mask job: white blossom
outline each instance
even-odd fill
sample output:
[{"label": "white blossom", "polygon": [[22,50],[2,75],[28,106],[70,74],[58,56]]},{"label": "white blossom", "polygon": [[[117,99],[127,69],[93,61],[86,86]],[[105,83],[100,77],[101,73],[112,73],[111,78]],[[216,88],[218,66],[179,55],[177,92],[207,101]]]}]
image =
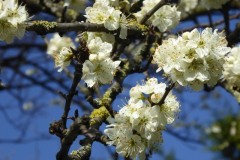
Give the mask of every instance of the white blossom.
[{"label": "white blossom", "polygon": [[224,71],[223,73],[224,77],[227,81],[229,83],[233,86],[240,88],[240,53],[240,47],[234,47],[230,50],[232,51],[226,56],[224,66]]},{"label": "white blossom", "polygon": [[112,10],[114,11],[111,11],[109,16],[107,20],[106,20],[104,24],[105,28],[109,29],[110,30],[115,30],[119,28],[120,24],[120,19],[121,11],[117,10]]},{"label": "white blossom", "polygon": [[97,37],[93,39],[87,44],[88,50],[89,48],[90,55],[89,60],[91,61],[96,60],[96,59],[100,61],[105,59],[109,57],[110,55],[111,50],[112,52],[112,44],[105,42],[104,43],[100,37]]},{"label": "white blossom", "polygon": [[140,87],[142,87],[138,85],[136,86],[131,88],[129,92],[130,96],[131,97],[135,99],[141,99],[142,97],[142,92],[140,91]]},{"label": "white blossom", "polygon": [[69,65],[73,57],[73,53],[72,53],[71,49],[67,48],[68,47],[63,47],[59,53],[55,53],[53,56],[55,61],[55,67],[56,67],[60,68],[58,70],[58,72],[60,72]]},{"label": "white blossom", "polygon": [[[118,145],[116,144],[121,143],[122,138],[126,138],[124,137],[127,136],[132,133],[131,127],[129,123],[125,122],[126,123],[114,123],[107,126],[107,129],[104,130],[104,133],[109,136],[110,141],[108,141],[108,144],[111,145]],[[121,119],[123,118],[124,120],[124,117],[122,116],[116,116],[115,119],[116,119],[118,118],[116,117],[120,117],[117,119]]]},{"label": "white blossom", "polygon": [[[177,11],[177,10],[176,6],[164,5],[159,9],[149,18],[148,22],[159,29],[159,31],[164,32],[175,27],[179,22],[180,18],[180,13],[182,12]],[[143,2],[143,6],[140,11],[134,14],[139,22],[141,20],[154,6],[158,4],[161,0],[144,0]]]},{"label": "white blossom", "polygon": [[15,36],[19,38],[22,38],[25,32],[25,27],[24,23],[28,18],[28,14],[25,8],[25,6],[19,6],[16,0],[4,0],[6,1],[0,0],[0,40],[6,41],[7,43],[11,43],[14,39]]},{"label": "white blossom", "polygon": [[[145,147],[144,142],[140,136],[135,134],[127,134],[129,135],[125,135],[124,138],[121,139],[121,143],[119,143],[116,147],[116,152],[117,152],[122,155],[126,157],[129,157],[135,159],[138,155],[145,154]],[[139,158],[142,159],[144,158]]]},{"label": "white blossom", "polygon": [[198,0],[181,0],[178,6],[178,10],[181,11],[181,17],[184,18],[190,14],[191,14],[193,10],[197,7],[198,3]]},{"label": "white blossom", "polygon": [[104,24],[105,28],[106,28],[110,30],[115,30],[119,28],[119,24],[120,20],[121,11],[116,9],[115,8],[110,6],[110,2],[107,0],[104,0],[100,1],[96,1],[93,5],[92,7],[88,7],[85,9],[86,13],[85,17],[86,17],[88,22],[93,23],[100,24]]},{"label": "white blossom", "polygon": [[114,77],[114,74],[121,61],[113,61],[109,58],[108,58],[104,60],[98,60],[98,59],[90,61],[91,60],[86,60],[83,64],[83,68],[82,70],[83,74],[82,79],[87,83],[88,87],[92,87],[93,85],[98,83],[103,84],[107,84],[111,83]]},{"label": "white blossom", "polygon": [[[156,112],[155,108],[149,107],[145,108],[141,108],[136,111],[134,116],[133,114],[132,116],[132,121],[130,121],[132,124],[132,128],[138,132],[143,137],[149,140],[152,138],[154,132],[160,129],[161,127],[159,123],[160,122],[158,116],[158,112]],[[137,115],[136,113],[137,111],[138,113]]]},{"label": "white blossom", "polygon": [[180,85],[184,86],[188,85],[194,89],[194,90],[198,90],[202,89],[203,85],[206,84],[210,86],[214,86],[221,77],[223,69],[224,57],[231,49],[227,46],[227,42],[223,33],[218,33],[216,29],[213,32],[211,28],[205,28],[201,33],[196,29],[190,32],[186,32],[182,34],[182,37],[174,38],[170,38],[166,40],[157,48],[153,57],[153,62],[157,64],[159,68],[157,71],[163,70],[174,82],[178,82]]},{"label": "white blossom", "polygon": [[[97,36],[99,35],[97,34],[85,33],[82,37],[87,41],[87,45],[89,52],[89,60],[87,60],[83,63],[83,67],[82,70],[83,74],[82,79],[86,82],[89,87],[91,87],[95,84],[107,84],[111,83],[114,77],[114,75],[121,61],[114,61],[110,58],[110,54],[112,50],[112,44],[107,42],[103,42],[101,38]],[[107,35],[103,34],[102,36],[107,38]]]},{"label": "white blossom", "polygon": [[111,7],[106,4],[104,4],[100,2],[95,2],[93,6],[94,7],[88,7],[85,9],[86,13],[86,15],[85,15],[88,21],[91,23],[104,24],[104,22],[108,19],[109,15],[109,13],[110,13],[115,9]]},{"label": "white blossom", "polygon": [[119,110],[119,114],[129,118],[129,122],[131,122],[131,124],[134,120],[135,119],[139,117],[141,113],[138,111],[142,109],[142,108],[145,109],[151,106],[149,102],[141,100],[136,100],[136,102],[133,98],[129,100],[128,104]]},{"label": "white blossom", "polygon": [[163,127],[164,126],[167,124],[170,124],[174,122],[176,113],[178,113],[180,111],[179,108],[180,105],[178,101],[177,101],[175,96],[170,93],[165,100],[164,104],[159,107],[158,105],[154,106],[154,108],[156,108],[160,109],[159,116],[158,115],[159,119],[159,121]]},{"label": "white blossom", "polygon": [[47,54],[52,55],[53,55],[60,52],[61,51],[63,47],[68,47],[68,48],[70,47],[74,49],[76,48],[71,38],[69,37],[64,36],[60,37],[58,33],[55,33],[52,38],[51,38],[47,44]]},{"label": "white blossom", "polygon": [[155,94],[159,93],[163,94],[165,92],[166,84],[162,83],[158,83],[158,80],[155,78],[151,78],[147,80],[145,85],[143,85],[140,87],[140,91],[145,94],[146,94],[157,93]]},{"label": "white blossom", "polygon": [[[115,116],[116,122],[115,120],[116,123],[111,124],[106,127],[108,128],[104,130],[104,133],[108,136],[110,140],[107,144],[112,145],[116,145],[116,151],[123,156],[128,157],[130,157],[134,159],[138,156],[136,155],[142,155],[140,154],[145,153],[145,144],[143,139],[139,136],[135,134],[133,134],[133,129],[132,131],[131,124],[127,122],[129,121],[125,121],[123,120],[127,118],[125,116],[117,115]],[[139,159],[143,159],[145,158],[141,158]]]}]

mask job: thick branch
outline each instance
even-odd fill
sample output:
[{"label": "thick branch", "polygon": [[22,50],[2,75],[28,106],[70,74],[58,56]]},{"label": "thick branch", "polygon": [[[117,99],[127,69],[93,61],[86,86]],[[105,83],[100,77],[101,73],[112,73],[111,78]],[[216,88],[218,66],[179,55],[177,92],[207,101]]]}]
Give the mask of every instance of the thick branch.
[{"label": "thick branch", "polygon": [[77,150],[72,152],[71,155],[69,155],[67,160],[89,160],[90,158],[92,147],[93,140],[92,140],[88,138],[87,139],[86,137],[85,142],[81,148]]},{"label": "thick branch", "polygon": [[[34,31],[39,34],[42,35],[49,34],[47,33],[62,32],[79,31],[102,32],[113,33],[117,33],[121,30],[120,29],[113,31],[109,31],[109,30],[105,28],[103,24],[97,24],[81,22],[69,23],[60,23],[44,21],[33,21],[31,22],[27,22],[25,23],[27,32],[28,31]],[[136,23],[135,25],[128,25],[128,34],[130,35],[135,35],[133,34],[141,35],[148,31],[146,30],[148,29],[146,26],[140,25]]]},{"label": "thick branch", "polygon": [[87,126],[85,125],[86,121],[84,118],[80,118],[76,119],[67,132],[65,136],[61,141],[61,148],[57,154],[56,157],[57,160],[66,160],[68,155],[69,150],[72,144],[75,140],[79,134],[80,134],[86,130],[87,130]]}]

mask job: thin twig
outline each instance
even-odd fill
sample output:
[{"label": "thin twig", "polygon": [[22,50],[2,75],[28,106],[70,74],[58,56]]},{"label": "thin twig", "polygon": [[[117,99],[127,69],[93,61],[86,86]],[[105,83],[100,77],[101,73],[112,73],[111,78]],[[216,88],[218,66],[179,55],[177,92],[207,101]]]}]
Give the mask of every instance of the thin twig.
[{"label": "thin twig", "polygon": [[214,28],[213,22],[212,18],[211,13],[207,13],[209,21],[209,26],[210,24],[211,28]]},{"label": "thin twig", "polygon": [[164,104],[166,98],[169,93],[173,88],[175,85],[175,83],[171,83],[167,88],[166,86],[165,93],[164,92],[163,96],[159,102],[158,104],[160,107],[163,103]]},{"label": "thin twig", "polygon": [[74,78],[72,84],[72,85],[69,92],[66,97],[65,107],[64,108],[64,112],[62,116],[62,124],[63,129],[66,129],[66,125],[68,114],[70,110],[71,103],[74,95],[76,95],[76,88],[81,79],[82,75],[81,68],[83,67],[80,65],[76,65],[75,69]]},{"label": "thin twig", "polygon": [[173,0],[161,0],[158,4],[147,13],[146,14],[142,19],[141,18],[140,24],[145,24],[148,19],[160,8],[164,5],[168,3],[172,3],[176,1]]},{"label": "thin twig", "polygon": [[225,27],[226,35],[229,35],[230,31],[230,24],[229,13],[228,8],[224,7],[222,11],[224,19]]},{"label": "thin twig", "polygon": [[[196,28],[203,28],[210,27],[210,24],[208,23],[203,23],[200,25],[198,25],[187,28],[183,30],[180,31],[183,32],[190,31]],[[224,19],[223,19],[213,22],[212,26],[213,28],[220,25],[224,23]],[[240,14],[236,14],[231,16],[230,15],[229,20],[238,19],[240,18]]]}]

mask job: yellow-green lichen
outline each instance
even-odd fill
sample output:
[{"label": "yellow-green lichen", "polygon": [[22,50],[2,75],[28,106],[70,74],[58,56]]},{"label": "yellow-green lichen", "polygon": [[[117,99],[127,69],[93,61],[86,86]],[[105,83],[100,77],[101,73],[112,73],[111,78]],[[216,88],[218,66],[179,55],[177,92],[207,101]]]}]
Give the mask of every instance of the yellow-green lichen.
[{"label": "yellow-green lichen", "polygon": [[109,102],[111,102],[111,98],[110,97],[112,93],[112,90],[107,90],[109,91],[106,91],[101,101],[100,102],[101,105],[109,105]]},{"label": "yellow-green lichen", "polygon": [[145,33],[143,32],[147,32],[149,30],[147,26],[145,25],[143,25],[137,22],[137,20],[133,19],[129,19],[128,22],[128,27],[130,28],[134,28],[144,33],[143,34]]},{"label": "yellow-green lichen", "polygon": [[74,160],[83,159],[84,156],[86,156],[86,154],[89,154],[91,150],[92,145],[90,144],[86,145],[85,145],[80,148],[82,149],[77,150],[73,150],[70,155],[71,155],[72,159]]},{"label": "yellow-green lichen", "polygon": [[101,106],[100,108],[96,109],[93,110],[90,116],[91,120],[90,122],[90,126],[94,125],[95,124],[100,122],[98,121],[103,121],[107,119],[110,115],[110,114],[106,108],[104,107],[106,106]]},{"label": "yellow-green lichen", "polygon": [[35,27],[36,25],[36,28],[40,28],[39,29],[47,31],[56,27],[57,25],[57,23],[55,22],[51,22],[45,21],[39,20],[41,21],[34,21],[33,23]]}]

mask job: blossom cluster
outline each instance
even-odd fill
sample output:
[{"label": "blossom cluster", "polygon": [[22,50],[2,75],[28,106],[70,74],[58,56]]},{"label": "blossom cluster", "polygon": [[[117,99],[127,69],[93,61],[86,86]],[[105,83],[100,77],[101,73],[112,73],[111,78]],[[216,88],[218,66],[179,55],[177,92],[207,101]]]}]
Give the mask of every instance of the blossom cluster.
[{"label": "blossom cluster", "polygon": [[217,30],[213,30],[210,28],[206,28],[200,33],[196,28],[190,32],[186,32],[177,38],[170,38],[162,43],[156,50],[153,57],[153,62],[157,64],[159,68],[157,71],[163,70],[167,76],[169,76],[174,82],[178,82],[180,85],[185,86],[189,85],[195,90],[201,90],[204,84],[206,84],[210,86],[214,86],[222,76],[224,60],[224,56],[231,50],[227,45],[227,41],[224,36],[223,32],[217,32]]},{"label": "blossom cluster", "polygon": [[[164,32],[168,30],[173,28],[179,23],[180,17],[181,12],[177,11],[177,10],[176,6],[164,5],[159,9],[149,18],[148,22],[159,29],[159,31]],[[139,22],[140,21],[141,21],[144,16],[160,2],[162,0],[144,0],[143,2],[143,6],[142,6],[140,11],[134,14]]]},{"label": "blossom cluster", "polygon": [[106,84],[111,83],[114,77],[115,72],[121,61],[114,61],[110,58],[110,54],[112,50],[113,45],[111,43],[105,42],[101,39],[103,38],[104,39],[108,37],[113,38],[115,38],[110,35],[106,34],[86,33],[87,35],[87,45],[89,52],[89,60],[86,60],[83,64],[82,74],[83,73],[82,79],[87,83],[88,87],[91,87],[96,84]]},{"label": "blossom cluster", "polygon": [[[87,84],[89,88],[96,84],[107,84],[112,82],[115,72],[121,61],[114,61],[110,58],[110,54],[112,50],[113,44],[115,40],[114,36],[110,34],[104,33],[100,33],[84,32],[81,37],[86,41],[89,54],[89,59],[84,62],[82,70],[83,76],[82,74],[82,78]],[[71,38],[65,36],[61,37],[57,34],[55,34],[52,39],[48,42],[48,46],[47,53],[53,57],[55,61],[55,67],[59,67],[58,72],[60,72],[69,65],[73,57],[73,53],[71,49],[75,49],[76,48]]]},{"label": "blossom cluster", "polygon": [[76,48],[71,38],[64,36],[60,37],[59,34],[55,33],[52,38],[51,38],[47,44],[47,54],[48,54],[54,58],[55,63],[55,67],[59,67],[58,72],[60,72],[66,67],[69,65],[73,56],[72,50],[70,48],[76,49],[74,48]]},{"label": "blossom cluster", "polygon": [[170,92],[166,98],[164,104],[159,104],[162,97],[165,92],[166,84],[157,82],[159,81],[155,78],[151,78],[146,81],[146,84],[136,86],[130,89],[130,99],[124,107],[120,109],[118,114],[115,115],[114,120],[110,122],[111,124],[107,126],[104,132],[108,136],[110,140],[108,143],[110,145],[115,145],[118,153],[126,157],[144,159],[145,153],[147,149],[154,149],[155,146],[162,142],[162,132],[167,124],[173,123],[176,113],[179,112],[179,104],[174,95]]},{"label": "blossom cluster", "polygon": [[114,8],[113,5],[115,3],[110,3],[115,1],[107,0],[96,0],[92,7],[87,7],[85,10],[86,14],[85,17],[87,18],[87,22],[99,24],[104,24],[105,28],[109,29],[110,30],[115,30],[119,28],[120,24],[120,20],[122,12],[119,10]]},{"label": "blossom cluster", "polygon": [[237,99],[239,103],[240,101],[240,92],[239,94],[240,86],[240,51],[240,46],[236,47],[234,47],[232,48],[230,53],[225,57],[224,70],[223,74],[226,81],[226,86],[227,90],[228,90],[233,93],[233,94]]},{"label": "blossom cluster", "polygon": [[19,6],[16,0],[4,0],[6,1],[0,0],[0,40],[5,41],[8,43],[11,43],[14,39],[15,35],[16,36],[19,38],[23,37],[23,36],[25,32],[25,27],[23,23],[28,19],[28,14],[25,8],[25,6]]},{"label": "blossom cluster", "polygon": [[56,68],[59,67],[58,72],[60,72],[70,64],[73,57],[73,53],[71,49],[66,47],[63,47],[59,53],[55,53],[53,56],[55,62],[55,66]]},{"label": "blossom cluster", "polygon": [[230,50],[232,51],[227,55],[225,59],[226,61],[224,65],[224,71],[223,73],[226,80],[234,86],[238,88],[240,88],[240,53],[240,47],[234,47]]},{"label": "blossom cluster", "polygon": [[58,33],[55,33],[52,38],[51,38],[47,44],[48,48],[47,46],[47,54],[52,55],[53,55],[60,52],[61,51],[63,47],[67,47],[70,48],[70,47],[74,49],[76,48],[71,38],[66,36],[64,36],[60,37]]}]

